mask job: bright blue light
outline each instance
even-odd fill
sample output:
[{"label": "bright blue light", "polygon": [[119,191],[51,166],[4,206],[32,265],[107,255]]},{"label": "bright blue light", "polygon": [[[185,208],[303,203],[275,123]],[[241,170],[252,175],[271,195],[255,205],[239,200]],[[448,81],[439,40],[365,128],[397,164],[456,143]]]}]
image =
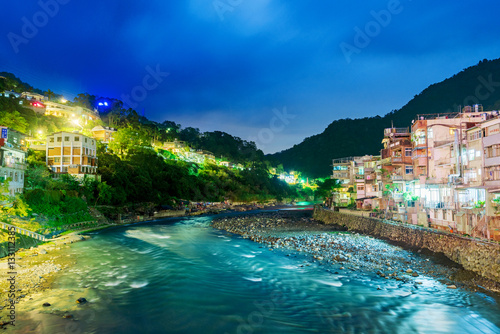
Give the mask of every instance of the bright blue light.
[{"label": "bright blue light", "polygon": [[106,102],[103,103],[105,104],[103,105],[108,106],[108,103]]}]

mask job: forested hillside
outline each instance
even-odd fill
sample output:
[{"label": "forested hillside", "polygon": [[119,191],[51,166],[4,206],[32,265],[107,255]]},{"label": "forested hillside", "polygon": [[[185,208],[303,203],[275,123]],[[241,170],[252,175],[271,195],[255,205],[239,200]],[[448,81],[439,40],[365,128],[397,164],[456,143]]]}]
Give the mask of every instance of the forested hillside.
[{"label": "forested hillside", "polygon": [[391,126],[391,122],[396,127],[408,127],[417,114],[426,114],[450,112],[455,112],[459,110],[460,106],[478,104],[482,104],[485,110],[500,110],[500,59],[490,61],[486,60],[480,61],[477,65],[472,66],[441,82],[431,85],[416,96],[400,109],[389,112],[383,117],[378,116],[359,119],[342,119],[334,121],[325,129],[323,133],[306,138],[303,142],[271,156],[282,163],[285,169],[294,169],[299,170],[309,177],[324,177],[331,174],[332,158],[370,154],[379,154],[383,135],[383,129]]}]

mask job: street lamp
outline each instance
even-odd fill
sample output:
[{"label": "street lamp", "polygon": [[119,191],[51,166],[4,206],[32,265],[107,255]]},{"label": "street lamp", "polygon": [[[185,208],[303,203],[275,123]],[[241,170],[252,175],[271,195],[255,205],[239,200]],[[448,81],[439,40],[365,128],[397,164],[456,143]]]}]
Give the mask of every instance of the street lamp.
[{"label": "street lamp", "polygon": [[74,124],[79,126],[79,128],[80,126],[83,133],[84,127],[80,125],[77,119],[73,119],[72,121]]}]

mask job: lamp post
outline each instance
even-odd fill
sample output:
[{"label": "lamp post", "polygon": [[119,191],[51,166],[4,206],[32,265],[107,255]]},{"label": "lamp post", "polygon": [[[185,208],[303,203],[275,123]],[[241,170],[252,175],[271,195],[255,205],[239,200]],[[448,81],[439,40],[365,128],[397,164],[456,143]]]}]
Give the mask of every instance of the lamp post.
[{"label": "lamp post", "polygon": [[77,119],[73,119],[72,122],[76,125],[78,125],[81,129],[83,133],[84,127],[81,125],[80,125]]}]

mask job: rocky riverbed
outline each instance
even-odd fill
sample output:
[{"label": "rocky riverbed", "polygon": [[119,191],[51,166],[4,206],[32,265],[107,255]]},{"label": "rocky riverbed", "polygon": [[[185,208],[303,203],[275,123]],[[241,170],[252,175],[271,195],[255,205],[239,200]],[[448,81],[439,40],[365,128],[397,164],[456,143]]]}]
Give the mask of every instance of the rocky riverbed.
[{"label": "rocky riverbed", "polygon": [[481,278],[442,255],[437,254],[424,250],[407,250],[400,246],[388,243],[369,236],[348,232],[335,225],[326,225],[311,218],[311,212],[305,211],[277,211],[244,216],[228,217],[222,217],[214,220],[212,224],[214,228],[224,230],[263,244],[270,250],[282,251],[286,256],[303,256],[307,259],[303,266],[308,266],[310,261],[325,266],[325,269],[337,275],[347,271],[377,275],[386,280],[395,280],[404,283],[417,285],[422,284],[422,277],[431,277],[447,285],[448,288],[466,287],[473,290],[480,289]]},{"label": "rocky riverbed", "polygon": [[[9,326],[10,320],[9,316],[10,312],[9,307],[13,302],[18,310],[18,305],[32,296],[42,291],[49,289],[56,273],[68,267],[74,263],[70,256],[62,255],[61,252],[64,248],[69,248],[70,244],[88,239],[90,237],[71,234],[57,239],[53,241],[35,248],[25,249],[21,249],[16,252],[13,270],[9,268],[7,256],[0,259],[0,329]],[[14,293],[11,289],[11,281],[7,280],[13,276],[9,272],[15,272],[15,276]],[[14,298],[11,298],[13,293]]]}]

